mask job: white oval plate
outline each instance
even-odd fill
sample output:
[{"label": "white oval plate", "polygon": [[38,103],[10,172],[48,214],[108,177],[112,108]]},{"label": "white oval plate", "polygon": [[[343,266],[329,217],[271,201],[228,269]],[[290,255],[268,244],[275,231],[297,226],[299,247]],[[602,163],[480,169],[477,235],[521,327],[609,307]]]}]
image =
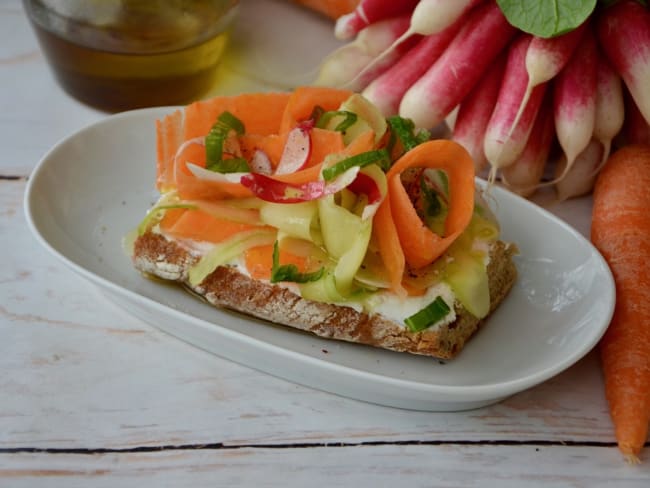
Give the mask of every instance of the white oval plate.
[{"label": "white oval plate", "polygon": [[59,143],[40,161],[29,181],[25,197],[25,209],[30,228],[39,241],[67,265],[102,289],[110,298],[141,319],[181,339],[223,357],[305,385],[362,400],[402,408],[439,411],[468,409],[490,404],[549,379],[582,358],[600,339],[613,313],[615,295],[612,276],[600,254],[581,234],[549,213],[523,199],[495,187],[493,194],[505,240],[515,241],[521,250],[516,262],[521,275],[508,298],[455,360],[446,362],[359,345],[331,341],[208,306],[180,288],[144,279],[133,267],[121,247],[122,237],[135,227],[158,196],[154,188],[155,170],[155,144],[154,121],[170,111],[167,107],[120,113],[86,128]]}]

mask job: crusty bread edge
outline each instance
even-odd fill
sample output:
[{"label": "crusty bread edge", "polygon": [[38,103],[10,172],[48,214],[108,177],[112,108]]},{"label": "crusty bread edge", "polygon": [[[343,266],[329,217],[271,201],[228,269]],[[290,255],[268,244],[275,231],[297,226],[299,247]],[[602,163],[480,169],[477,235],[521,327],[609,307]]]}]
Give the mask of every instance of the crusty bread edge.
[{"label": "crusty bread edge", "polygon": [[[404,326],[377,314],[368,315],[348,307],[304,299],[287,288],[252,279],[230,266],[220,266],[197,286],[190,288],[215,306],[234,310],[272,322],[313,333],[321,337],[359,343],[391,350],[448,359],[454,358],[485,321],[476,318],[459,305],[455,306],[457,317],[454,322],[415,333],[410,331]],[[141,272],[189,286],[188,277],[189,268],[199,259],[177,243],[160,234],[148,232],[137,238],[134,244],[133,264]],[[491,245],[488,271],[492,313],[506,297],[516,280],[517,271],[512,258],[516,251],[516,246],[497,241]]]}]

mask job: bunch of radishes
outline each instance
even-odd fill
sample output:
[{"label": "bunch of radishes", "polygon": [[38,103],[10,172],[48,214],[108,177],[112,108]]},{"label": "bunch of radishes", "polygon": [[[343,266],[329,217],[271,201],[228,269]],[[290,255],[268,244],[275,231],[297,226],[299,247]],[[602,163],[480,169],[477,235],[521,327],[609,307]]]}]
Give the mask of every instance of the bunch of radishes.
[{"label": "bunch of radishes", "polygon": [[[412,119],[418,127],[432,129],[446,122],[451,138],[464,145],[474,158],[478,172],[487,172],[518,193],[528,196],[541,186],[554,184],[561,199],[590,192],[596,175],[609,154],[612,144],[650,142],[650,11],[644,1],[624,0],[610,2],[559,0],[553,2],[493,0],[361,0],[356,10],[336,20],[335,36],[352,40],[324,59],[316,84],[348,88],[359,92],[379,107],[385,116],[398,115]],[[543,11],[550,3],[553,11]]]}]

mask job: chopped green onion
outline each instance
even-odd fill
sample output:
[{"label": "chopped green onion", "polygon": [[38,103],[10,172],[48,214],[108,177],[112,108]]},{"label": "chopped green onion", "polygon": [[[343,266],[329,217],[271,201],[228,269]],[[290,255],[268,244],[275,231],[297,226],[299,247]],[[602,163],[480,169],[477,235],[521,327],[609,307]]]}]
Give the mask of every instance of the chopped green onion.
[{"label": "chopped green onion", "polygon": [[397,116],[392,116],[387,119],[393,133],[395,133],[399,139],[405,151],[409,151],[418,145],[430,139],[430,133],[423,129],[418,130],[416,134],[415,130],[415,126],[412,120]]},{"label": "chopped green onion", "polygon": [[358,154],[342,160],[330,167],[323,169],[322,174],[324,179],[328,181],[343,173],[354,166],[364,167],[370,164],[377,163],[382,169],[387,170],[391,163],[389,154],[386,149],[379,149]]},{"label": "chopped green onion", "polygon": [[335,131],[343,132],[355,123],[357,119],[357,114],[352,112],[343,110],[337,111],[328,111],[321,114],[317,120],[316,127],[319,128],[325,128],[333,117],[338,116],[343,116],[344,120],[337,124],[334,128]]},{"label": "chopped green onion", "polygon": [[238,135],[243,135],[245,131],[245,127],[242,121],[236,117],[231,113],[227,111],[223,111],[218,117],[217,122],[225,129],[230,130],[234,130]]},{"label": "chopped green onion", "polygon": [[297,266],[293,264],[279,265],[279,250],[278,241],[276,240],[274,244],[272,269],[270,283],[285,282],[305,283],[319,280],[324,275],[324,266],[315,272],[303,273],[299,272]]},{"label": "chopped green onion", "polygon": [[426,307],[405,319],[405,323],[411,332],[418,332],[424,330],[430,326],[444,318],[450,311],[450,308],[441,296],[438,297]]},{"label": "chopped green onion", "polygon": [[221,159],[212,164],[206,166],[206,169],[216,172],[225,173],[250,172],[250,168],[248,163],[245,158],[232,158],[230,159]]},{"label": "chopped green onion", "polygon": [[206,158],[206,167],[213,171],[225,172],[214,169],[222,159],[223,147],[224,142],[230,130],[234,130],[238,134],[242,135],[245,131],[244,123],[228,111],[225,111],[220,114],[208,133],[205,138]]},{"label": "chopped green onion", "polygon": [[206,167],[210,168],[220,161],[223,151],[223,145],[226,135],[220,128],[216,126],[219,123],[217,122],[206,136],[205,139],[206,161]]}]

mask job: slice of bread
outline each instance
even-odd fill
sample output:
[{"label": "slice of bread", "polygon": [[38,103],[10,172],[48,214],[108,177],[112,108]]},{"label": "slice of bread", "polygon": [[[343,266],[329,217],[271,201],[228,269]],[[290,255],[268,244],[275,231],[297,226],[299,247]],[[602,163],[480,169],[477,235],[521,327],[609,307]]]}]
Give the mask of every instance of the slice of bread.
[{"label": "slice of bread", "polygon": [[[322,337],[358,343],[398,351],[449,359],[455,357],[484,321],[473,316],[458,303],[455,304],[456,320],[450,324],[432,327],[421,332],[412,332],[404,325],[377,314],[368,314],[347,306],[326,303],[305,299],[285,287],[252,279],[230,266],[219,266],[197,286],[190,287],[188,277],[189,269],[199,258],[179,244],[162,235],[149,231],[135,240],[133,259],[135,267],[142,272],[185,285],[214,305],[234,310],[272,322],[310,332]],[[488,268],[490,299],[490,314],[502,302],[514,284],[517,273],[512,257],[516,252],[516,247],[497,240],[491,247]]]}]

